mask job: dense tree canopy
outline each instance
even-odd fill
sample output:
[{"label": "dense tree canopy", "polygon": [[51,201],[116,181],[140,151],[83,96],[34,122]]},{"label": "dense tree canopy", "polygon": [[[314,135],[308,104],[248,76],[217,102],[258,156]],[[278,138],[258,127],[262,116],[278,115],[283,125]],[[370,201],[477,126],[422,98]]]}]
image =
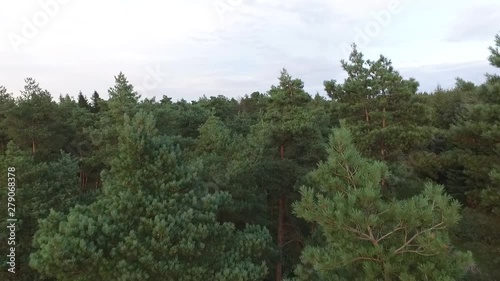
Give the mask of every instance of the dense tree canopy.
[{"label": "dense tree canopy", "polygon": [[[118,74],[105,99],[97,91],[56,97],[32,78],[26,78],[24,89],[18,94],[0,85],[0,200],[7,203],[13,175],[5,171],[15,166],[17,232],[15,274],[11,273],[7,255],[13,245],[0,242],[0,280],[36,281],[41,280],[320,280],[500,280],[500,73],[488,73],[483,83],[475,84],[457,77],[455,87],[422,93],[415,78],[401,76],[388,58],[367,59],[354,45],[350,57],[340,63],[347,77],[340,83],[334,80],[324,81],[325,94],[312,95],[305,90],[303,81],[282,68],[277,81],[268,91],[248,93],[236,99],[222,96],[202,97],[195,101],[175,100],[168,96],[142,98],[122,72]],[[500,69],[500,35],[496,35],[488,60],[496,69]],[[10,234],[5,227],[0,232],[0,239],[6,242]],[[1,211],[0,219],[7,221],[7,212]]]},{"label": "dense tree canopy", "polygon": [[110,172],[104,175],[103,192],[91,205],[74,207],[67,216],[53,211],[41,224],[33,243],[38,249],[31,257],[31,265],[45,276],[53,276],[60,280],[228,280],[256,280],[265,276],[267,269],[263,258],[271,238],[265,228],[249,225],[242,231],[237,231],[232,223],[217,223],[217,208],[230,202],[228,194],[221,192],[209,193],[206,187],[198,184],[196,169],[179,162],[182,158],[176,148],[171,148],[156,133],[153,118],[140,111],[131,122],[125,114],[125,123],[121,129],[117,157],[112,161]]}]

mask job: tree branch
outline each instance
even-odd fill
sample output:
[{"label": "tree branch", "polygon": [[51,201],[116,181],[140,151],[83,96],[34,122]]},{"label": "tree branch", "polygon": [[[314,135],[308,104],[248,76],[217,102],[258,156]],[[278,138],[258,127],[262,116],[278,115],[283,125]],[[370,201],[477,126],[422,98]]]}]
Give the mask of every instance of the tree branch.
[{"label": "tree branch", "polygon": [[332,270],[358,261],[371,261],[379,263],[382,263],[382,260],[376,258],[368,257],[355,257],[357,258],[351,259],[352,260],[336,265],[330,266],[329,265],[328,270]]},{"label": "tree branch", "polygon": [[424,233],[434,230],[437,230],[447,228],[441,226],[444,225],[444,221],[441,221],[441,222],[429,228],[418,232],[414,235],[408,240],[406,240],[406,234],[405,237],[405,243],[399,248],[394,251],[394,254],[400,254],[404,252],[408,252],[406,250],[402,250],[405,248],[414,240],[419,236]]},{"label": "tree branch", "polygon": [[[399,222],[397,226],[391,231],[380,237],[377,237],[377,244],[384,239],[388,237],[398,231],[404,228],[402,222]],[[405,240],[406,242],[406,239]]]}]

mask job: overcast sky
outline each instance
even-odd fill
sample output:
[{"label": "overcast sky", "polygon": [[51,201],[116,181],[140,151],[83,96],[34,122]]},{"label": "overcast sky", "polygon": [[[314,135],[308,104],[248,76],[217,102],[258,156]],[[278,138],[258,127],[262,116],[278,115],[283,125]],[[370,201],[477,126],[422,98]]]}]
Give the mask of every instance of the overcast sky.
[{"label": "overcast sky", "polygon": [[440,84],[445,88],[453,86],[456,76],[478,83],[484,82],[484,73],[498,71],[487,65],[488,47],[493,44],[494,35],[500,31],[500,1],[495,0],[240,0],[33,0],[14,1],[0,0],[0,83],[17,96],[24,85],[24,78],[33,77],[55,97],[67,93],[75,97],[81,91],[88,96],[96,89],[103,97],[107,97],[107,89],[114,85],[114,76],[122,71],[144,97],[168,95],[176,100],[181,98],[192,100],[204,95],[225,95],[231,97],[239,97],[254,91],[267,91],[277,80],[281,68],[285,67],[293,77],[303,79],[307,92],[324,94],[323,81],[333,79],[342,81],[345,77],[339,61],[348,57],[346,47],[355,41],[367,58],[376,59],[381,53],[389,58],[404,77],[415,77],[420,83],[422,91],[430,91]]}]

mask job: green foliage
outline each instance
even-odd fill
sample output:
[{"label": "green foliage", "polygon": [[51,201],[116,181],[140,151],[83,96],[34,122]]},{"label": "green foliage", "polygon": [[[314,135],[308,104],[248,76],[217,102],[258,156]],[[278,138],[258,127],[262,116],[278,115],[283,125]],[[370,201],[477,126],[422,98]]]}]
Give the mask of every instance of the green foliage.
[{"label": "green foliage", "polygon": [[376,280],[454,280],[462,276],[473,263],[471,254],[458,251],[451,251],[448,229],[459,221],[459,204],[443,193],[442,187],[428,183],[421,194],[405,200],[384,200],[381,195],[381,179],[387,175],[387,168],[383,163],[363,158],[353,145],[351,133],[346,128],[333,130],[328,151],[329,155],[326,162],[322,162],[312,174],[314,187],[301,187],[302,200],[294,204],[294,211],[298,216],[316,224],[324,236],[323,243],[315,245],[307,245],[302,254],[303,265],[298,267],[297,272],[300,280]]},{"label": "green foliage", "polygon": [[94,91],[94,92],[91,99],[92,103],[91,104],[91,112],[94,113],[98,113],[100,110],[100,102],[101,104],[103,100],[100,97],[97,91]]},{"label": "green foliage", "polygon": [[[2,274],[6,274],[1,280],[38,280],[39,274],[29,267],[29,256],[32,251],[31,240],[38,227],[38,220],[46,217],[52,209],[63,212],[78,203],[85,203],[92,200],[92,194],[82,194],[78,188],[76,174],[78,170],[77,161],[69,155],[62,153],[57,161],[36,163],[32,155],[28,152],[21,151],[14,143],[10,141],[5,156],[0,156],[0,167],[2,171],[7,171],[7,167],[16,167],[15,177],[17,184],[15,202],[18,231],[16,237],[16,257],[18,266],[15,276],[6,271],[5,255],[0,259],[2,266]],[[6,186],[2,185],[0,197],[1,202],[7,202],[7,195]],[[7,182],[7,172],[1,172],[0,181]],[[5,242],[7,233],[2,230],[0,238]],[[6,221],[6,212],[2,211],[0,216],[1,220]],[[7,252],[7,243],[2,243],[1,251]]]},{"label": "green foliage", "polygon": [[89,103],[87,99],[83,94],[81,91],[78,96],[78,106],[84,109],[89,110],[91,109],[91,105]]},{"label": "green foliage", "polygon": [[[65,151],[75,156],[78,160],[80,175],[80,177],[90,177],[94,183],[99,176],[101,169],[98,163],[94,162],[91,137],[86,129],[94,125],[97,120],[96,114],[90,112],[89,109],[80,107],[73,99],[64,99],[59,102],[60,115],[64,118],[67,131],[68,141],[64,148]],[[84,183],[82,183],[82,188],[86,187]]]},{"label": "green foliage", "polygon": [[227,124],[234,132],[239,134],[246,135],[250,133],[252,126],[255,126],[259,120],[261,120],[266,109],[267,104],[269,100],[269,96],[265,94],[258,92],[253,92],[250,96],[246,95],[240,100],[236,107],[238,111],[236,115],[231,120],[227,120]]},{"label": "green foliage", "polygon": [[91,169],[99,171],[110,166],[110,162],[117,153],[116,149],[117,145],[119,132],[118,130],[123,123],[125,114],[133,116],[137,110],[136,106],[140,97],[133,87],[128,81],[124,74],[120,72],[115,78],[115,85],[108,90],[109,100],[104,103],[98,101],[100,111],[97,115],[97,121],[84,130],[84,134],[88,134],[90,138],[92,145],[93,154],[87,159],[87,163],[91,164]]},{"label": "green foliage", "polygon": [[7,147],[7,144],[9,140],[7,117],[10,110],[15,107],[15,100],[11,93],[8,93],[6,88],[4,86],[0,86],[0,153],[4,153]]},{"label": "green foliage", "polygon": [[468,273],[463,280],[484,281],[497,280],[500,275],[500,269],[498,265],[500,262],[500,237],[498,234],[500,231],[500,217],[481,212],[469,208],[465,208],[462,213],[463,218],[456,227],[452,229],[451,237],[454,245],[461,250],[467,250],[473,252],[474,258],[477,263],[477,268]]},{"label": "green foliage", "polygon": [[170,129],[169,135],[179,135],[185,138],[195,139],[199,133],[198,128],[203,125],[210,115],[210,111],[205,108],[199,104],[190,104],[183,100],[182,100],[174,105],[169,115],[170,118],[173,122],[169,129]]},{"label": "green foliage", "polygon": [[38,161],[45,161],[57,158],[60,149],[66,141],[63,124],[61,119],[58,115],[58,109],[50,94],[47,90],[43,90],[35,80],[31,78],[26,78],[26,83],[20,97],[17,98],[16,103],[17,106],[9,110],[5,121],[8,128],[8,133],[11,139],[19,146],[24,149],[29,148]]},{"label": "green foliage", "polygon": [[180,163],[178,150],[167,147],[162,138],[157,136],[153,118],[141,112],[130,122],[126,116],[119,138],[118,152],[109,172],[104,173],[104,193],[91,205],[74,207],[67,216],[56,212],[51,213],[47,219],[43,220],[34,240],[38,250],[32,254],[31,265],[45,276],[53,276],[62,281],[67,280],[256,280],[263,277],[267,271],[263,258],[268,246],[269,236],[267,230],[257,226],[247,226],[243,231],[237,231],[232,223],[221,223],[217,221],[217,213],[220,207],[230,202],[230,195],[222,192],[210,192],[198,182],[196,170],[193,166]]},{"label": "green foliage", "polygon": [[[272,86],[268,93],[269,99],[262,117],[262,121],[252,127],[251,134],[260,136],[263,156],[258,171],[261,189],[268,194],[268,203],[275,220],[271,229],[276,238],[279,254],[277,262],[277,275],[287,275],[293,271],[292,265],[298,262],[304,231],[291,214],[290,202],[298,196],[296,189],[307,174],[323,156],[323,131],[329,121],[324,108],[318,105],[304,89],[304,83],[299,79],[294,79],[284,68],[280,74],[278,86]],[[284,264],[283,271],[279,268]]]},{"label": "green foliage", "polygon": [[195,149],[192,157],[203,160],[203,168],[201,172],[201,176],[206,187],[211,191],[224,191],[229,193],[233,199],[233,204],[228,206],[223,219],[233,222],[238,226],[242,227],[247,223],[258,223],[262,225],[267,224],[266,219],[266,201],[265,192],[258,191],[257,178],[254,173],[260,160],[259,155],[254,153],[251,145],[247,139],[240,135],[236,135],[230,131],[218,117],[212,116],[206,122],[199,130],[200,134],[197,140]]},{"label": "green foliage", "polygon": [[[0,280],[275,280],[296,277],[309,280],[458,280],[498,280],[500,193],[500,75],[487,73],[485,82],[477,84],[458,78],[451,89],[438,88],[430,93],[417,93],[418,81],[402,77],[385,56],[369,61],[354,47],[349,59],[341,62],[348,77],[340,84],[333,80],[324,83],[329,100],[317,93],[313,97],[304,90],[304,83],[283,69],[277,83],[267,93],[255,92],[237,99],[223,96],[202,97],[195,101],[175,100],[167,96],[141,98],[122,72],[118,74],[106,100],[95,91],[88,99],[81,93],[60,95],[58,102],[32,78],[27,78],[23,92],[16,97],[0,85],[0,169],[15,165],[18,188],[17,275],[6,273],[5,255],[1,260]],[[496,35],[488,60],[492,66],[500,67],[500,36]],[[450,196],[467,206],[460,221],[457,204]],[[0,182],[0,201],[6,202],[6,193]],[[345,124],[328,140],[331,129],[339,126]],[[477,265],[472,264],[470,254],[461,251],[472,251]],[[0,181],[6,183],[6,174],[1,172]],[[0,251],[7,252],[5,244],[0,243]],[[5,240],[5,228],[0,234],[0,239]],[[276,245],[271,245],[270,233]]]},{"label": "green foliage", "polygon": [[341,60],[342,67],[348,75],[343,84],[339,84],[334,80],[324,82],[325,90],[332,100],[337,103],[342,117],[352,129],[355,142],[365,155],[378,159],[396,161],[403,155],[416,148],[424,146],[432,134],[430,127],[432,112],[416,95],[418,84],[413,78],[406,80],[394,69],[390,60],[381,55],[377,61],[365,60],[362,53],[354,45],[348,61]]},{"label": "green foliage", "polygon": [[500,54],[499,50],[500,46],[500,34],[496,34],[495,36],[494,43],[495,41],[495,46],[490,46],[489,49],[491,53],[491,54],[488,59],[491,65],[496,67],[499,68],[500,68]]},{"label": "green foliage", "polygon": [[[454,146],[443,156],[453,160],[448,163],[462,170],[463,178],[460,182],[451,182],[451,186],[460,185],[463,193],[467,199],[467,204],[472,207],[480,207],[495,214],[499,215],[500,186],[497,173],[500,162],[500,79],[495,75],[488,75],[488,80],[474,91],[475,102],[465,106],[463,111],[447,132],[448,141]],[[490,63],[495,66],[498,57],[497,49],[491,48]]]}]

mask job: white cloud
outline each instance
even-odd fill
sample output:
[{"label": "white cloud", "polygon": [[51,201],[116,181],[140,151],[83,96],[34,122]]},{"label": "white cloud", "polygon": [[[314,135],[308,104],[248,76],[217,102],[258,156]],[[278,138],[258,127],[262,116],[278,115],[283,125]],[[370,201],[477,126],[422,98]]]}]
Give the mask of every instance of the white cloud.
[{"label": "white cloud", "polygon": [[[176,99],[182,97],[196,98],[204,94],[238,96],[258,90],[265,91],[276,81],[282,67],[287,67],[293,76],[303,79],[307,89],[312,94],[322,90],[322,80],[343,78],[339,60],[345,58],[339,47],[342,43],[349,44],[355,41],[355,29],[364,27],[393,0],[366,1],[322,0],[243,0],[219,18],[211,0],[172,1],[148,0],[69,0],[44,27],[15,53],[7,37],[10,32],[19,33],[23,27],[22,17],[31,18],[40,8],[39,1],[57,1],[53,0],[1,1],[0,6],[0,83],[16,94],[23,86],[25,77],[34,77],[56,97],[61,93],[75,95],[81,90],[88,94],[96,90],[105,95],[108,88],[113,85],[113,76],[122,70],[139,88],[148,74],[147,67],[158,67],[170,75],[143,96],[163,95],[167,93]],[[430,76],[424,71],[433,71],[431,84],[440,78],[443,86],[452,86],[455,75],[444,65],[457,64],[465,65],[480,61],[486,65],[487,48],[493,41],[492,22],[488,30],[488,20],[478,15],[466,14],[466,9],[492,9],[499,6],[494,0],[460,1],[401,0],[401,12],[391,17],[389,24],[360,48],[369,58],[376,58],[381,53],[392,59],[396,67],[413,74],[425,88]],[[476,66],[469,74],[466,69],[459,70],[465,79],[482,79]],[[481,36],[473,36],[478,29],[482,31]],[[218,0],[229,3],[236,0]]]}]

